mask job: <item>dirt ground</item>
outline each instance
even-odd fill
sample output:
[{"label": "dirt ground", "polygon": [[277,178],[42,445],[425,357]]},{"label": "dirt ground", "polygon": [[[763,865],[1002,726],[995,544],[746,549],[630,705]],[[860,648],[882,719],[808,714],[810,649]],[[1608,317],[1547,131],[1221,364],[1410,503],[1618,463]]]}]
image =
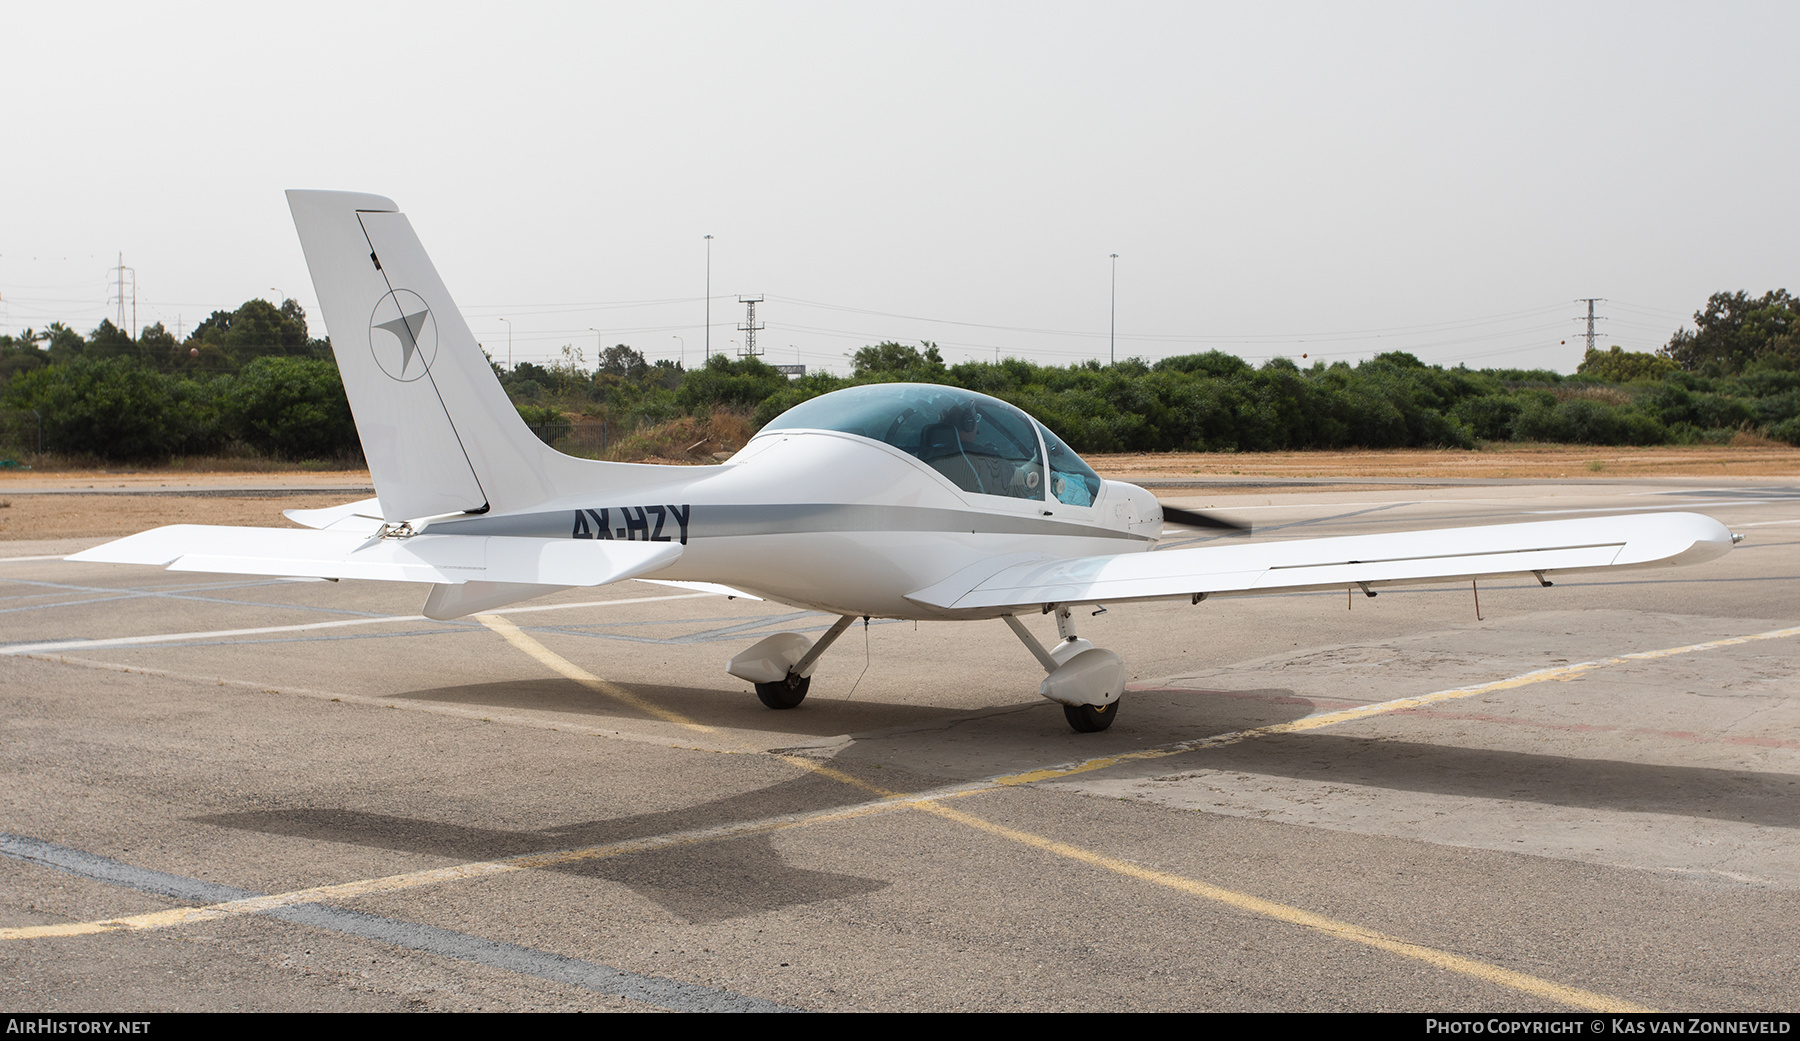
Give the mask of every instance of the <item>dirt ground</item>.
[{"label": "dirt ground", "polygon": [[1800,475],[1800,448],[1768,442],[1751,444],[1638,447],[1602,447],[1578,445],[1497,445],[1475,450],[1389,450],[1342,452],[1308,451],[1260,453],[1197,453],[1089,455],[1088,460],[1102,475],[1123,480],[1142,477],[1229,476],[1303,477],[1486,478],[1539,479],[1624,476],[1781,477]]},{"label": "dirt ground", "polygon": [[[136,470],[0,471],[0,541],[121,536],[164,524],[287,525],[281,510],[329,507],[371,495],[368,471],[206,472],[140,469]],[[1476,451],[1420,450],[1337,452],[1118,454],[1086,457],[1101,475],[1123,480],[1234,477],[1308,478],[1335,477],[1415,479],[1445,478],[1588,479],[1631,476],[1800,478],[1800,448],[1767,443],[1643,448],[1600,448],[1587,446],[1501,445]],[[1209,495],[1230,495],[1231,489],[1211,488]]]}]

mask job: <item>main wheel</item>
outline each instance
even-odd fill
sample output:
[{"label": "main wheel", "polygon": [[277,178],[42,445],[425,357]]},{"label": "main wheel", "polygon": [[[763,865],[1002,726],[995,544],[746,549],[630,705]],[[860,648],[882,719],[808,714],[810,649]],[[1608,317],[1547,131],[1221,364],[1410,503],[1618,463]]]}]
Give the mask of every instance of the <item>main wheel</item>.
[{"label": "main wheel", "polygon": [[1109,728],[1118,712],[1119,701],[1108,705],[1096,706],[1089,705],[1073,706],[1065,705],[1063,708],[1067,722],[1077,733],[1091,733],[1103,731]]},{"label": "main wheel", "polygon": [[768,683],[759,683],[754,685],[759,698],[767,708],[779,710],[791,709],[800,705],[807,694],[810,684],[810,677],[799,677],[790,673],[784,680]]}]

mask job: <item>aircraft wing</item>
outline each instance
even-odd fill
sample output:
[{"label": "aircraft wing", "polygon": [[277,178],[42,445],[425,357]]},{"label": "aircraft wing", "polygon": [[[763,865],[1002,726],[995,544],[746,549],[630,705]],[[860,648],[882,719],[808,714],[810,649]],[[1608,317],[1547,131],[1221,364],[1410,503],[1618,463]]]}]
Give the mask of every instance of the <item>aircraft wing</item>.
[{"label": "aircraft wing", "polygon": [[192,525],[176,525],[157,528],[69,556],[71,561],[158,565],[176,571],[414,582],[459,586],[474,583],[512,587],[539,586],[538,593],[571,586],[597,586],[663,569],[677,559],[684,548],[677,542],[604,541],[496,536],[418,534],[408,538],[377,539],[358,531],[282,529]]},{"label": "aircraft wing", "polygon": [[960,610],[1297,591],[1474,578],[1497,574],[1563,573],[1613,567],[1673,566],[1709,560],[1730,550],[1733,535],[1715,519],[1688,512],[1633,515],[1181,549],[1137,554],[989,562],[906,597],[926,606]]}]

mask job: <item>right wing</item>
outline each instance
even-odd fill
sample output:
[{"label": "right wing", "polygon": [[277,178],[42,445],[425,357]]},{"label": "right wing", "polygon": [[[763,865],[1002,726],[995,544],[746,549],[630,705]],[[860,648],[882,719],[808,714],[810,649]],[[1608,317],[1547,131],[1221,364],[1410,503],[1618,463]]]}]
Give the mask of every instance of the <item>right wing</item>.
[{"label": "right wing", "polygon": [[1659,513],[1181,549],[1157,552],[1062,559],[995,560],[907,596],[918,604],[954,610],[1037,607],[1049,604],[1243,595],[1474,578],[1497,574],[1564,573],[1615,567],[1673,566],[1713,559],[1729,550],[1735,538],[1715,519],[1691,513]]}]

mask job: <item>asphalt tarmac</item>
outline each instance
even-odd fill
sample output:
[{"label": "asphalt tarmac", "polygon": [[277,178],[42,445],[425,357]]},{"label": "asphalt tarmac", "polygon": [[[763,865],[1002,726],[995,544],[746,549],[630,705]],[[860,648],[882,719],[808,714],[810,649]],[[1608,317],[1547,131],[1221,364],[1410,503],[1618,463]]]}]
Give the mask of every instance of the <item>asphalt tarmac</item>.
[{"label": "asphalt tarmac", "polygon": [[422,587],[192,575],[56,559],[97,540],[0,543],[0,855],[0,1006],[25,1010],[1794,1010],[1800,1001],[1800,612],[1800,489],[1775,480],[1598,480],[1443,487],[1161,490],[1169,502],[1249,519],[1266,540],[1672,509],[1710,513],[1748,538],[1722,560],[1692,568],[1383,590],[1117,606],[1079,619],[1083,636],[1124,656],[1133,681],[1111,730],[1078,736],[1036,691],[1042,669],[1000,622],[857,625],[824,656],[802,708],[774,713],[722,669],[727,658],[770,632],[823,632],[828,616],[629,581],[446,624],[421,618]]}]

